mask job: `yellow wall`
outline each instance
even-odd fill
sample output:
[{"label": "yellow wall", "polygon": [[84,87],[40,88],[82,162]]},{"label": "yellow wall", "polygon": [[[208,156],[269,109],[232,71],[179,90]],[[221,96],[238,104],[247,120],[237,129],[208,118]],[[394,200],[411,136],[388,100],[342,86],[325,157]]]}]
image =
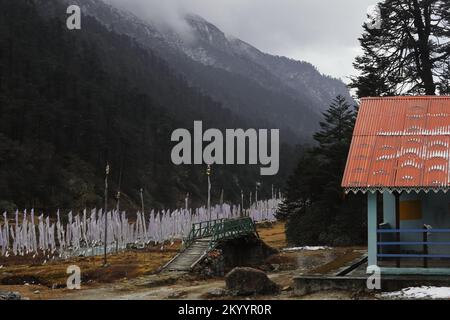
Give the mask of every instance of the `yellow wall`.
[{"label": "yellow wall", "polygon": [[408,201],[401,201],[400,204],[400,220],[404,221],[413,220],[421,220],[423,215],[422,214],[422,204],[420,200],[410,200]]}]

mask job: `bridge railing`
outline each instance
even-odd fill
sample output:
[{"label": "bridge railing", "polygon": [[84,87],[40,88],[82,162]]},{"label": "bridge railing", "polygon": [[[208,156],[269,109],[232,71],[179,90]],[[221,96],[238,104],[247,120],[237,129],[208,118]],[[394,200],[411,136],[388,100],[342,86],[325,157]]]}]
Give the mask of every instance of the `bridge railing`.
[{"label": "bridge railing", "polygon": [[237,219],[227,220],[220,224],[216,224],[213,228],[214,229],[213,234],[209,247],[211,248],[218,242],[224,240],[228,240],[238,238],[245,235],[257,233],[256,227],[253,220],[247,217]]},{"label": "bridge railing", "polygon": [[214,226],[218,225],[223,223],[226,219],[215,219],[217,220],[203,221],[205,222],[196,223],[192,224],[192,227],[190,232],[185,240],[184,239],[185,246],[189,246],[191,243],[197,239],[205,238],[209,237],[213,235]]},{"label": "bridge railing", "polygon": [[211,237],[209,247],[212,248],[218,241],[236,238],[248,234],[257,233],[256,227],[254,221],[248,217],[242,217],[244,218],[232,219],[221,219],[202,222],[193,224],[188,237],[184,240],[186,248],[196,240],[199,239]]}]

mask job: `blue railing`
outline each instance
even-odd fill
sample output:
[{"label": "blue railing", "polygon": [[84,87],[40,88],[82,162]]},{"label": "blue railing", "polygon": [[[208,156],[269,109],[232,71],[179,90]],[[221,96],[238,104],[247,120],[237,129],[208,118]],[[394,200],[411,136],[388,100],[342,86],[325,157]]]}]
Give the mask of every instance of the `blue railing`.
[{"label": "blue railing", "polygon": [[[429,241],[429,234],[450,234],[450,229],[430,229],[425,227],[422,229],[377,229],[378,237],[377,246],[378,246],[380,253],[376,254],[378,258],[396,259],[398,263],[400,259],[423,259],[424,267],[428,267],[428,259],[450,259],[450,247],[449,250],[449,254],[429,254],[429,247],[434,246],[450,246],[450,241]],[[401,234],[422,234],[422,240],[414,241],[401,241],[400,238]],[[402,246],[423,246],[421,252],[408,253],[402,252]],[[384,235],[391,235],[396,238],[396,242],[391,240],[387,241],[379,240]],[[395,248],[396,253],[383,253],[383,248],[387,247],[391,250]]]},{"label": "blue railing", "polygon": [[450,229],[427,229],[423,228],[425,229],[380,229],[379,228],[378,233],[426,233],[450,233]]}]

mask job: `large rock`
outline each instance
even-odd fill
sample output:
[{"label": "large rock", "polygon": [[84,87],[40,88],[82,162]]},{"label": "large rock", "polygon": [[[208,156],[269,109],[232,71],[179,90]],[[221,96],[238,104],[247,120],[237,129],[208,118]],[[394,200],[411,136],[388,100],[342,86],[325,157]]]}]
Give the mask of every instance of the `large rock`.
[{"label": "large rock", "polygon": [[229,293],[226,289],[220,288],[215,288],[208,290],[206,294],[205,295],[206,298],[220,298],[228,295]]},{"label": "large rock", "polygon": [[223,263],[225,270],[230,270],[236,266],[259,267],[265,263],[266,259],[273,255],[278,253],[278,250],[270,247],[260,239],[253,235],[230,240],[222,241],[219,245],[219,249],[221,249],[224,260]]},{"label": "large rock", "polygon": [[259,270],[251,268],[243,267],[233,268],[233,270],[227,274],[225,280],[227,289],[231,292],[236,295],[244,295],[267,294],[273,294],[279,292],[279,288],[274,282],[269,279],[265,273]]},{"label": "large rock", "polygon": [[10,292],[0,291],[0,300],[21,300],[22,298],[20,294],[21,293],[15,292]]}]

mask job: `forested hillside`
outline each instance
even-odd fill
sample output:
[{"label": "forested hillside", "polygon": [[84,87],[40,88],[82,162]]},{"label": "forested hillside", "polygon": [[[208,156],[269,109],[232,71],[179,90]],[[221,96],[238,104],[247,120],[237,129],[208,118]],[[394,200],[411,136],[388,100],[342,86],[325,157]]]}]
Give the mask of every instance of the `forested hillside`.
[{"label": "forested hillside", "polygon": [[[128,37],[118,35],[108,30],[91,18],[83,18],[83,30],[70,32],[65,25],[65,8],[47,1],[62,18],[44,18],[40,16],[35,2],[26,0],[2,0],[0,16],[0,209],[30,208],[45,209],[68,208],[78,209],[83,207],[102,206],[103,184],[106,161],[111,165],[110,188],[111,203],[120,185],[123,207],[135,207],[139,200],[139,188],[143,188],[146,205],[154,207],[172,207],[180,204],[186,192],[190,192],[197,203],[202,203],[206,189],[204,167],[174,167],[170,160],[170,135],[175,128],[192,126],[194,120],[203,120],[206,126],[221,128],[245,127],[245,123],[208,97],[189,87],[185,81],[175,76],[164,62],[149,51],[143,49]],[[214,170],[214,193],[217,197],[223,187],[227,199],[240,201],[240,189],[253,190],[259,171],[257,167],[228,167]],[[283,180],[282,171],[279,176],[262,184],[268,193],[271,185]],[[285,158],[292,159],[288,151]]]},{"label": "forested hillside", "polygon": [[[129,36],[164,59],[177,73],[181,75],[192,85],[197,87],[253,126],[282,128],[281,139],[292,144],[300,142],[311,142],[312,134],[318,129],[322,114],[332,100],[339,94],[351,101],[349,90],[342,81],[322,74],[310,63],[267,54],[246,42],[227,34],[212,23],[196,14],[180,15],[175,22],[171,19],[163,26],[153,17],[149,17],[142,13],[128,10],[129,2],[120,0],[56,0],[67,4],[77,4],[81,7],[83,15],[92,16],[109,29]],[[186,25],[182,32],[172,24]]]}]

